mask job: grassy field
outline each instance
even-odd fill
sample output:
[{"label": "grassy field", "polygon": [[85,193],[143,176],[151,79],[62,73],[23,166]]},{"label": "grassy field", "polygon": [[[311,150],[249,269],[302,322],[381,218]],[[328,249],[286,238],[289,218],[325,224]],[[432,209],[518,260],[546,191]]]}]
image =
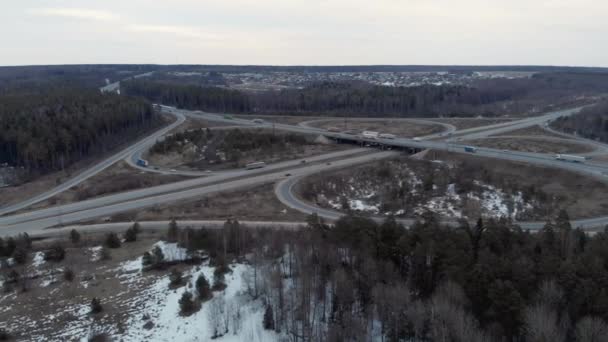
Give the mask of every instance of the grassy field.
[{"label": "grassy field", "polygon": [[230,129],[226,130],[188,132],[182,137],[175,137],[175,139],[156,144],[144,157],[153,165],[168,168],[177,168],[185,170],[221,170],[242,168],[248,163],[260,161],[271,163],[302,158],[345,149],[349,146],[330,143],[319,143],[314,135],[303,135],[263,129]]},{"label": "grassy field", "polygon": [[283,205],[276,197],[274,193],[274,184],[266,184],[258,186],[254,186],[250,188],[232,192],[219,193],[197,200],[171,204],[118,214],[111,217],[111,221],[119,222],[132,221],[145,221],[166,220],[171,217],[175,217],[181,220],[222,220],[233,218],[240,220],[265,221],[295,221],[300,222],[305,221],[307,215],[296,211]]},{"label": "grassy field", "polygon": [[585,153],[593,151],[594,149],[588,145],[574,141],[569,142],[566,140],[553,140],[549,137],[546,138],[534,136],[526,137],[515,137],[511,138],[507,137],[492,137],[483,139],[467,140],[466,143],[475,146],[526,152],[543,153]]},{"label": "grassy field", "polygon": [[356,131],[376,131],[382,133],[386,133],[393,134],[399,137],[414,137],[428,135],[441,132],[445,129],[440,125],[416,123],[403,120],[390,119],[379,121],[372,120],[368,121],[357,120],[345,121],[341,119],[338,120],[325,121],[312,123],[311,125],[318,128],[327,129],[331,127],[335,127],[343,131],[349,130]]}]

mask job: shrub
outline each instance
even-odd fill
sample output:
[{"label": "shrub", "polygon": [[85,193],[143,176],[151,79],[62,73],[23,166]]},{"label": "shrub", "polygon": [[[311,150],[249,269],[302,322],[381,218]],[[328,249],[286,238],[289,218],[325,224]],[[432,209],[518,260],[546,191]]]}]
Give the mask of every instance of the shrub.
[{"label": "shrub", "polygon": [[103,308],[99,299],[95,297],[94,297],[91,302],[90,307],[90,312],[91,314],[95,314],[99,313],[103,311]]},{"label": "shrub", "polygon": [[0,341],[8,341],[10,339],[10,335],[6,329],[2,328],[0,328]]},{"label": "shrub", "polygon": [[111,341],[109,337],[106,333],[96,333],[88,338],[88,342],[106,342]]},{"label": "shrub", "polygon": [[182,272],[174,268],[174,269],[171,270],[170,277],[170,286],[173,287],[177,287],[181,285],[183,281],[183,277]]},{"label": "shrub", "polygon": [[13,258],[17,264],[23,264],[27,261],[27,257],[28,253],[26,249],[22,247],[18,247],[13,253]]},{"label": "shrub", "polygon": [[56,243],[52,245],[50,249],[46,250],[44,253],[44,260],[47,261],[53,261],[57,262],[62,261],[65,257],[65,253],[66,253],[64,248],[61,244],[57,243]]},{"label": "shrub", "polygon": [[106,246],[102,246],[99,256],[99,260],[103,261],[112,259],[111,258],[111,254],[109,250]]},{"label": "shrub", "polygon": [[118,248],[121,246],[121,242],[117,234],[115,233],[108,233],[106,236],[105,243],[104,243],[106,247],[111,248]]},{"label": "shrub", "polygon": [[145,252],[142,259],[142,264],[144,267],[151,268],[159,268],[163,265],[164,261],[164,255],[161,248],[157,246],[156,246],[151,253],[149,252]]},{"label": "shrub", "polygon": [[70,268],[65,268],[63,275],[64,275],[64,279],[69,282],[72,282],[74,279],[74,273],[72,269]]},{"label": "shrub", "polygon": [[79,232],[75,229],[72,229],[70,232],[70,242],[71,240],[72,244],[76,244],[80,242],[81,238],[81,236]]}]

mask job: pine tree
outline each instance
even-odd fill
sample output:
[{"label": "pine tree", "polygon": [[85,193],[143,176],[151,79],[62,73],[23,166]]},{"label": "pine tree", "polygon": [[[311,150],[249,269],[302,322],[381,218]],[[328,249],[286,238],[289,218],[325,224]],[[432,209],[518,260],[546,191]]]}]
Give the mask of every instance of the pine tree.
[{"label": "pine tree", "polygon": [[109,248],[118,248],[121,246],[121,242],[119,238],[116,233],[108,233],[106,236],[105,242],[105,246]]},{"label": "pine tree", "polygon": [[274,317],[273,310],[271,305],[267,304],[263,318],[263,325],[264,329],[269,330],[274,330]]},{"label": "pine tree", "polygon": [[198,277],[195,283],[196,291],[197,291],[198,297],[201,301],[205,301],[211,298],[212,294],[209,283],[205,277],[204,274],[201,273]]},{"label": "pine tree", "polygon": [[137,233],[138,229],[134,226],[131,227],[127,229],[124,235],[125,242],[135,242],[137,239]]},{"label": "pine tree", "polygon": [[141,227],[139,223],[138,222],[134,222],[132,226],[130,227],[136,232],[134,233],[139,234],[141,231]]},{"label": "pine tree", "polygon": [[74,244],[75,244],[79,243],[81,239],[81,235],[80,234],[76,229],[72,229],[70,232],[70,241]]},{"label": "pine tree", "polygon": [[213,290],[218,291],[220,291],[226,288],[224,273],[222,270],[222,268],[218,266],[215,270],[214,273]]},{"label": "pine tree", "polygon": [[170,242],[177,242],[179,234],[179,228],[175,219],[172,219],[169,225],[167,233],[167,240]]},{"label": "pine tree", "polygon": [[180,307],[180,311],[182,315],[189,315],[194,312],[195,308],[195,303],[193,299],[193,295],[189,291],[185,291],[182,296],[179,300],[178,302]]}]

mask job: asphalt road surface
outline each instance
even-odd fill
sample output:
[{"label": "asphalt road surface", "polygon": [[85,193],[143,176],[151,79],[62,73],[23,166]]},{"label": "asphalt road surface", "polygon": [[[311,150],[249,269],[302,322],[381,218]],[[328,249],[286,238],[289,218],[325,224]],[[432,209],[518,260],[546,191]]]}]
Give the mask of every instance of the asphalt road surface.
[{"label": "asphalt road surface", "polygon": [[127,211],[175,202],[182,200],[192,199],[219,192],[232,190],[259,184],[271,183],[284,178],[287,174],[294,175],[306,174],[325,171],[373,161],[398,155],[392,151],[385,151],[366,154],[327,163],[307,164],[297,166],[283,171],[230,180],[220,183],[192,188],[153,196],[144,197],[108,205],[96,206],[92,208],[61,214],[56,214],[36,219],[21,220],[14,224],[2,224],[0,235],[15,235],[21,233],[33,233],[42,229],[111,215]]},{"label": "asphalt road surface", "polygon": [[[311,162],[312,158],[307,158],[310,163],[295,165],[291,164],[277,165],[261,170],[239,171],[211,176],[113,195],[8,217],[0,218],[1,235],[11,235],[23,232],[33,233],[48,227],[87,220],[136,209],[199,197],[222,191],[231,190],[252,185],[283,180],[277,188],[277,194],[284,203],[303,212],[316,212],[325,217],[335,219],[340,214],[314,207],[309,207],[291,195],[291,185],[303,176],[336,168],[342,168],[396,155],[396,152],[387,151],[356,156],[327,163],[320,162],[327,157],[319,157],[317,164]],[[121,159],[130,158],[183,121],[185,116],[195,117],[229,124],[272,128],[307,134],[322,134],[336,139],[349,140],[364,145],[382,144],[386,147],[444,150],[457,153],[467,153],[464,149],[465,145],[446,141],[430,141],[399,138],[395,139],[367,139],[349,134],[328,132],[322,129],[283,124],[255,123],[251,120],[239,119],[229,116],[205,113],[198,111],[186,111],[164,106],[165,110],[178,116],[177,122],[127,149],[90,169],[66,183],[35,198],[18,205],[22,208],[50,197],[78,183]],[[475,156],[502,159],[564,169],[607,181],[608,164],[595,162],[573,163],[555,160],[552,155],[509,151],[486,148],[477,148]],[[476,139],[536,125],[541,125],[555,118],[576,113],[580,108],[558,111],[536,117],[455,132],[462,139]],[[599,226],[608,223],[608,216],[573,222],[583,227]],[[537,222],[521,222],[523,228],[536,229],[543,223]],[[3,208],[4,213],[17,210],[13,208]]]},{"label": "asphalt road surface", "polygon": [[79,173],[79,174],[54,188],[19,203],[0,208],[0,216],[26,208],[34,204],[50,198],[94,176],[119,161],[129,156],[146,146],[149,146],[155,143],[157,139],[161,137],[171,130],[183,123],[185,119],[183,115],[176,113],[176,121],[117,153]]},{"label": "asphalt road surface", "polygon": [[63,217],[67,214],[71,213],[135,200],[147,197],[167,194],[171,192],[179,191],[203,186],[220,185],[224,182],[237,179],[248,179],[252,177],[272,172],[285,171],[305,166],[313,166],[319,163],[324,164],[337,159],[350,157],[362,154],[368,154],[375,151],[370,149],[355,148],[347,150],[329,153],[305,159],[292,160],[268,165],[264,168],[249,170],[242,169],[238,171],[227,173],[222,173],[207,177],[202,177],[141,189],[128,191],[77,202],[18,214],[4,217],[0,217],[0,227],[4,227],[17,224],[44,218],[53,217]]}]

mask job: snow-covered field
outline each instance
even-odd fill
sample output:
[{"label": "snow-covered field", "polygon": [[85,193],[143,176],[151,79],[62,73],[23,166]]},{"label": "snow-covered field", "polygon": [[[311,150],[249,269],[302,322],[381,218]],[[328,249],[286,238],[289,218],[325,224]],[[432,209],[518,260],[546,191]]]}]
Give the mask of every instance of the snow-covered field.
[{"label": "snow-covered field", "polygon": [[[254,301],[246,294],[242,275],[247,271],[248,266],[237,264],[231,266],[232,273],[226,276],[227,288],[220,292],[214,292],[214,298],[204,303],[199,311],[185,318],[179,315],[180,310],[178,302],[185,290],[193,291],[195,281],[201,273],[208,279],[212,279],[214,268],[207,265],[199,268],[194,267],[185,275],[191,277],[187,285],[176,290],[169,290],[169,276],[162,277],[150,287],[142,292],[139,300],[134,304],[141,309],[141,315],[136,315],[126,324],[129,328],[123,333],[116,336],[123,341],[156,341],[160,342],[177,341],[210,341],[215,333],[222,334],[216,341],[246,341],[257,342],[278,340],[278,334],[263,329],[262,320],[264,308],[260,302]],[[144,313],[155,326],[149,329],[144,328],[146,321],[141,319]]]},{"label": "snow-covered field", "polygon": [[[60,293],[67,295],[53,300],[51,313],[38,318],[29,310],[10,313],[16,307],[13,303],[25,294],[14,292],[0,295],[0,315],[11,315],[10,321],[0,322],[0,327],[13,332],[27,332],[30,341],[88,341],[91,336],[104,334],[116,341],[209,341],[213,339],[219,341],[277,341],[281,335],[263,329],[264,304],[259,300],[254,300],[247,292],[246,277],[252,266],[240,263],[229,265],[230,271],[224,277],[226,288],[220,291],[213,291],[213,297],[202,303],[200,310],[187,317],[180,315],[179,299],[186,290],[196,296],[195,282],[199,275],[203,275],[212,284],[215,268],[206,263],[195,265],[186,262],[178,265],[183,272],[184,285],[177,288],[170,288],[170,270],[154,271],[143,271],[141,256],[119,261],[111,267],[98,260],[101,247],[83,248],[89,266],[97,269],[90,278],[78,277],[78,281],[68,284],[63,279],[63,265],[45,262],[41,252],[35,253],[26,268],[36,276],[36,291],[45,291],[49,299]],[[150,246],[150,250],[158,246],[168,262],[188,261],[192,253],[174,243],[159,241]],[[69,294],[75,286],[88,292],[98,293],[104,310],[101,314],[91,316],[90,295]],[[117,321],[112,311],[117,310],[127,315]],[[110,288],[111,281],[115,281],[116,285]],[[37,298],[28,298],[36,303]]]}]

